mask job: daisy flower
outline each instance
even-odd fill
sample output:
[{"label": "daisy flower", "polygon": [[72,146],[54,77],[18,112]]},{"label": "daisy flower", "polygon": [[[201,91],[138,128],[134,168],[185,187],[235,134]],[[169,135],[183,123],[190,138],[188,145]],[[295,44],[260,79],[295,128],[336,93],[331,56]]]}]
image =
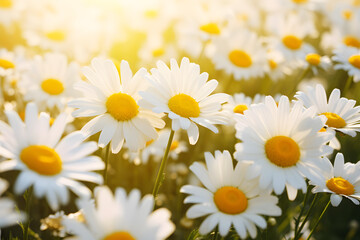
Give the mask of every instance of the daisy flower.
[{"label": "daisy flower", "polygon": [[336,207],[341,203],[343,197],[350,199],[354,204],[359,205],[360,195],[360,180],[359,176],[358,171],[359,164],[356,165],[351,163],[344,163],[344,157],[342,153],[337,153],[333,166],[328,158],[324,157],[324,158],[321,162],[321,172],[315,177],[310,178],[311,182],[309,183],[315,186],[312,191],[313,193],[324,192],[331,193],[330,201],[333,206]]},{"label": "daisy flower", "polygon": [[5,49],[0,49],[0,77],[12,77],[17,73],[24,71],[26,69],[27,65],[22,56],[22,52],[20,52],[24,49],[19,48],[15,48],[15,52],[11,52]]},{"label": "daisy flower", "polygon": [[324,155],[332,152],[332,148],[325,145],[333,136],[333,134],[318,131],[324,126],[324,118],[316,116],[314,109],[309,109],[305,110],[301,102],[297,102],[291,107],[289,100],[286,96],[282,96],[277,104],[272,97],[267,96],[264,103],[254,105],[242,115],[237,116],[238,123],[236,125],[236,136],[243,142],[236,144],[236,151],[234,155],[237,161],[246,161],[252,163],[248,170],[248,176],[250,179],[260,177],[259,184],[261,188],[274,190],[277,195],[281,194],[286,187],[287,193],[290,200],[294,200],[297,194],[297,189],[301,189],[306,192],[306,183],[304,176],[311,176],[317,168],[316,162]]},{"label": "daisy flower", "polygon": [[201,125],[216,133],[219,131],[213,124],[226,124],[227,121],[224,115],[220,112],[222,103],[226,102],[228,98],[228,94],[219,93],[208,96],[214,91],[219,83],[214,79],[207,82],[208,77],[208,73],[200,73],[200,66],[194,63],[190,63],[188,58],[183,58],[179,67],[175,59],[170,59],[170,70],[163,61],[157,61],[157,68],[151,69],[152,75],[147,77],[151,85],[148,90],[140,93],[144,100],[142,104],[152,109],[156,113],[167,113],[169,118],[172,119],[172,130],[176,131],[181,128],[187,131],[190,143],[193,145],[197,142],[199,135],[197,124]]},{"label": "daisy flower", "polygon": [[35,104],[30,103],[26,106],[25,119],[25,124],[14,110],[6,111],[10,126],[2,121],[0,123],[0,155],[10,160],[0,163],[0,171],[19,170],[20,174],[17,178],[14,189],[16,194],[20,194],[33,185],[35,197],[40,198],[45,196],[51,208],[56,211],[59,207],[59,203],[63,204],[67,204],[70,198],[68,189],[82,197],[90,197],[91,191],[84,185],[76,180],[79,180],[101,184],[103,180],[101,175],[91,171],[104,169],[104,162],[98,157],[88,155],[97,150],[96,142],[91,142],[83,143],[85,137],[81,132],[77,131],[70,134],[60,140],[64,130],[68,117],[64,114],[60,114],[55,120],[51,127],[49,126],[50,118],[48,114],[44,113],[39,114]]},{"label": "daisy flower", "polygon": [[316,53],[310,53],[306,55],[305,60],[303,63],[303,68],[306,69],[310,68],[310,69],[316,76],[318,73],[318,69],[328,70],[331,65],[331,61],[329,57],[327,56],[322,56]]},{"label": "daisy flower", "polygon": [[98,144],[101,148],[105,147],[111,140],[111,147],[112,153],[118,153],[126,139],[127,147],[133,152],[145,147],[147,141],[157,138],[157,133],[155,128],[163,128],[165,124],[160,115],[154,113],[147,109],[143,108],[138,105],[140,98],[139,91],[144,90],[147,86],[147,81],[143,78],[147,73],[146,69],[142,68],[133,75],[128,63],[123,60],[120,67],[121,80],[117,69],[112,60],[94,58],[91,62],[91,67],[83,67],[83,73],[90,82],[81,81],[77,86],[78,90],[83,92],[84,97],[70,101],[68,105],[77,109],[71,114],[75,117],[95,117],[82,127],[82,131],[87,137],[101,131]]},{"label": "daisy flower", "polygon": [[357,101],[353,100],[349,100],[343,97],[340,98],[340,89],[334,89],[331,93],[328,101],[325,90],[323,86],[318,84],[314,87],[308,87],[306,91],[302,92],[300,91],[296,93],[295,97],[303,103],[306,108],[309,108],[314,106],[317,114],[326,116],[327,119],[326,124],[327,129],[334,131],[335,130],[339,131],[350,136],[355,137],[356,133],[360,131],[360,107],[358,106],[354,107]]},{"label": "daisy flower", "polygon": [[38,106],[42,106],[45,111],[46,108],[51,109],[56,107],[60,110],[64,109],[68,101],[79,93],[72,87],[75,82],[80,80],[79,66],[74,62],[68,63],[67,57],[65,55],[58,53],[48,53],[43,56],[45,57],[36,56],[30,69],[24,75],[23,80],[20,84],[20,86],[24,92],[24,100],[36,102]]},{"label": "daisy flower", "polygon": [[201,164],[196,162],[191,165],[190,169],[200,180],[204,187],[188,185],[183,186],[180,191],[191,195],[185,198],[184,203],[195,203],[187,211],[186,216],[191,219],[207,216],[200,226],[199,232],[204,235],[210,233],[217,225],[221,236],[226,236],[232,224],[241,238],[246,238],[248,234],[254,239],[257,234],[256,226],[265,229],[267,225],[265,219],[260,215],[277,216],[281,215],[281,209],[276,205],[278,201],[277,197],[271,195],[266,191],[261,191],[258,185],[258,179],[248,180],[244,177],[249,169],[249,164],[239,161],[234,170],[231,154],[227,151],[221,152],[215,150],[215,156],[208,152],[205,153],[206,168]]},{"label": "daisy flower", "polygon": [[[7,198],[3,197],[4,198],[0,198],[0,229],[6,227],[13,225],[24,220],[25,219],[25,215],[15,210],[15,203],[11,200]],[[4,180],[0,178],[0,196],[4,193],[8,186],[8,183]]]},{"label": "daisy flower", "polygon": [[9,27],[16,21],[20,19],[23,11],[26,6],[24,1],[18,0],[4,0],[0,1],[0,25],[5,25],[3,26]]},{"label": "daisy flower", "polygon": [[77,236],[73,239],[92,240],[111,240],[115,239],[140,240],[161,240],[165,239],[171,235],[175,228],[174,224],[170,220],[171,212],[164,208],[158,209],[152,212],[154,204],[154,199],[150,194],[140,200],[140,191],[136,189],[131,191],[127,197],[125,190],[121,188],[117,188],[114,196],[107,186],[102,186],[95,189],[96,207],[88,199],[79,199],[77,202],[78,207],[83,211],[85,222],[79,222],[74,219],[64,219],[63,223],[67,230]]},{"label": "daisy flower", "polygon": [[348,75],[353,77],[353,81],[355,82],[359,82],[360,80],[360,49],[346,47],[342,47],[335,50],[334,49],[334,54],[335,54],[332,59],[337,62],[334,67],[335,70],[342,69],[346,71],[347,71]]},{"label": "daisy flower", "polygon": [[291,75],[294,67],[286,61],[282,54],[278,51],[272,50],[268,50],[267,52],[267,56],[268,66],[266,74],[273,80],[276,81],[280,79],[282,79],[287,75]]},{"label": "daisy flower", "polygon": [[228,32],[213,41],[215,49],[214,53],[211,57],[216,69],[223,69],[228,74],[233,74],[235,79],[239,80],[243,79],[247,80],[250,78],[261,77],[265,76],[265,72],[268,67],[267,62],[265,49],[262,45],[261,41],[257,34],[249,31],[233,31],[233,29],[228,29]]}]

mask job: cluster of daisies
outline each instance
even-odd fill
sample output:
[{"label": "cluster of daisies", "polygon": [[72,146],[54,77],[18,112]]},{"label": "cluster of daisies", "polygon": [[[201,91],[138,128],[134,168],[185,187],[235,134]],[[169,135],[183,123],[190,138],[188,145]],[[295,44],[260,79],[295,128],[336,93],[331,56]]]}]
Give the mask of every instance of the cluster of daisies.
[{"label": "cluster of daisies", "polygon": [[[157,192],[165,192],[160,184],[167,181],[160,170],[158,181],[147,179],[154,188],[153,195],[146,195],[143,189],[133,189],[127,193],[125,183],[109,186],[107,178],[109,156],[126,159],[136,166],[162,161],[160,169],[165,165],[168,156],[182,164],[181,154],[193,149],[212,149],[198,156],[194,150],[189,169],[194,175],[187,175],[176,193],[177,199],[184,195],[184,220],[201,219],[189,227],[198,228],[201,235],[209,236],[215,232],[223,237],[234,233],[243,239],[258,237],[258,228],[266,230],[269,218],[281,216],[288,209],[282,209],[278,197],[286,193],[288,200],[293,202],[300,192],[329,193],[332,206],[337,207],[345,196],[358,206],[360,199],[360,163],[355,159],[344,160],[341,143],[339,136],[355,137],[360,130],[360,108],[354,100],[343,97],[353,95],[360,79],[360,0],[273,0],[182,1],[170,0],[146,1],[135,5],[129,1],[80,1],[0,0],[0,32],[5,38],[0,40],[0,109],[3,113],[0,117],[0,229],[20,224],[24,230],[33,219],[14,199],[24,194],[29,205],[31,197],[45,200],[51,210],[57,213],[42,221],[42,229],[50,228],[55,220],[58,237],[101,240],[160,240],[179,235],[172,213],[178,210],[156,207]],[[262,80],[261,85],[269,87],[285,82],[290,94],[273,96],[258,94],[250,98],[233,86]],[[234,141],[222,151],[212,142],[207,130],[225,133],[224,142]],[[61,209],[76,205],[79,212],[67,215]],[[302,231],[296,225],[294,236],[297,240]],[[207,73],[199,68],[211,68]],[[320,79],[329,74],[329,80]],[[316,78],[306,82],[308,76]],[[332,90],[328,98],[326,90]],[[334,80],[336,74],[341,82]]]}]

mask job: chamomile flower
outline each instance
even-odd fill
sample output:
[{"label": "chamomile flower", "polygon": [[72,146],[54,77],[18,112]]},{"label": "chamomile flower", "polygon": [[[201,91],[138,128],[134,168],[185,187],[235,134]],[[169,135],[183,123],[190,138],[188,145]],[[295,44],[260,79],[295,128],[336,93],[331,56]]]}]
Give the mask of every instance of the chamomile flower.
[{"label": "chamomile flower", "polygon": [[65,55],[58,53],[48,53],[43,56],[35,56],[32,66],[24,75],[23,81],[19,84],[24,92],[24,99],[27,101],[32,101],[36,102],[38,106],[42,106],[45,111],[46,108],[51,109],[55,107],[62,111],[66,107],[66,103],[79,93],[74,89],[73,85],[75,82],[80,80],[80,75],[79,66],[74,62],[68,63],[67,57]]},{"label": "chamomile flower", "polygon": [[146,69],[142,68],[133,75],[128,63],[125,60],[121,61],[120,70],[121,80],[117,69],[112,61],[98,58],[94,58],[91,63],[91,67],[87,67],[83,68],[83,73],[90,82],[79,82],[78,89],[83,92],[84,97],[70,101],[68,105],[78,109],[73,112],[73,117],[95,117],[83,126],[82,131],[87,137],[101,131],[98,143],[101,149],[110,143],[112,152],[117,154],[122,147],[125,139],[127,146],[131,151],[136,151],[145,147],[147,141],[157,138],[157,133],[155,128],[163,128],[165,124],[160,115],[139,106],[138,102],[140,99],[139,91],[144,90],[147,86],[147,81],[143,78],[147,73]]},{"label": "chamomile flower", "polygon": [[189,140],[192,145],[197,142],[199,135],[197,124],[204,126],[217,134],[218,130],[213,124],[226,124],[226,119],[220,111],[222,103],[226,102],[228,98],[228,94],[219,93],[208,96],[214,91],[218,84],[217,80],[211,80],[207,82],[208,77],[207,73],[200,73],[200,66],[194,63],[190,63],[188,58],[183,58],[179,67],[175,59],[171,59],[170,63],[171,67],[170,70],[165,63],[161,61],[157,61],[157,68],[151,69],[152,76],[147,77],[151,85],[148,90],[140,93],[144,99],[143,105],[150,108],[157,113],[167,113],[169,118],[172,119],[172,130],[182,129],[187,130]]},{"label": "chamomile flower", "polygon": [[300,91],[296,93],[295,97],[302,102],[307,109],[314,106],[317,114],[327,116],[326,127],[329,129],[336,130],[348,135],[355,137],[356,133],[360,131],[360,107],[358,106],[354,107],[357,101],[353,100],[349,100],[343,97],[340,98],[340,89],[334,89],[331,93],[328,101],[325,90],[323,86],[318,84],[314,87],[308,87],[306,91],[302,92]]},{"label": "chamomile flower", "polygon": [[301,102],[297,102],[291,107],[289,100],[286,96],[282,96],[277,104],[272,97],[267,96],[264,103],[254,105],[242,115],[237,116],[238,123],[236,125],[236,136],[243,142],[236,144],[236,151],[234,154],[236,160],[251,162],[247,174],[250,179],[260,177],[259,184],[261,188],[274,190],[276,194],[281,194],[286,187],[287,193],[290,200],[295,199],[298,189],[306,190],[306,183],[304,176],[311,176],[317,168],[317,161],[324,155],[332,152],[332,147],[325,145],[333,136],[333,134],[318,131],[324,126],[324,119],[315,115],[314,109],[309,109],[305,110]]},{"label": "chamomile flower", "polygon": [[4,0],[0,1],[0,25],[3,25],[7,27],[11,26],[14,22],[20,19],[22,11],[26,8],[25,2],[20,0]]},{"label": "chamomile flower", "polygon": [[[6,227],[16,224],[16,223],[24,220],[25,216],[23,213],[21,213],[15,209],[15,204],[12,200],[5,197],[1,197],[3,198],[0,198],[0,229]],[[8,183],[4,180],[0,178],[0,196],[4,193],[8,186]]]},{"label": "chamomile flower", "polygon": [[215,51],[211,57],[216,69],[223,69],[228,74],[232,74],[237,81],[243,79],[247,80],[250,78],[263,77],[267,68],[268,68],[265,49],[263,47],[259,37],[254,33],[249,31],[233,31],[232,29],[228,29],[228,31],[214,41]]},{"label": "chamomile flower", "polygon": [[328,70],[331,65],[331,62],[329,57],[327,56],[322,56],[316,53],[310,53],[306,55],[305,60],[303,64],[303,68],[306,69],[310,68],[310,69],[316,76],[318,73],[318,69]]},{"label": "chamomile flower", "polygon": [[89,240],[111,240],[115,239],[140,240],[161,240],[165,239],[171,235],[175,228],[174,224],[170,220],[170,212],[164,208],[158,209],[152,212],[154,204],[154,200],[152,196],[148,195],[140,200],[140,190],[132,190],[127,197],[125,190],[121,188],[117,188],[114,196],[108,187],[104,186],[95,189],[95,193],[96,207],[88,200],[80,198],[77,202],[79,209],[82,209],[85,222],[79,222],[74,219],[64,219],[63,223],[67,230],[75,235],[74,239]]},{"label": "chamomile flower", "polygon": [[263,229],[266,228],[266,220],[260,215],[275,216],[281,215],[281,209],[276,205],[278,201],[277,197],[271,195],[266,191],[261,191],[258,185],[258,179],[247,180],[245,177],[246,173],[249,169],[249,164],[244,162],[238,162],[234,170],[231,154],[227,151],[222,152],[216,151],[214,156],[208,152],[205,153],[206,168],[201,164],[196,162],[191,165],[190,169],[199,179],[205,187],[201,187],[189,185],[183,186],[180,191],[191,195],[185,198],[184,203],[195,203],[188,210],[186,214],[188,218],[197,218],[207,216],[200,226],[199,230],[200,234],[207,234],[217,226],[221,236],[226,236],[232,224],[236,231],[241,238],[245,238],[249,235],[253,238],[257,236],[256,226]]},{"label": "chamomile flower", "polygon": [[332,59],[337,62],[334,67],[335,70],[342,69],[346,71],[347,71],[348,75],[353,77],[353,81],[355,82],[359,82],[360,80],[360,49],[346,47],[342,47],[335,50],[334,51],[335,57],[334,55]]},{"label": "chamomile flower", "polygon": [[278,51],[272,50],[268,50],[267,55],[268,66],[266,75],[267,74],[272,80],[276,81],[280,79],[282,79],[287,75],[291,75],[292,71],[293,73],[294,66],[285,61],[285,59],[282,54]]},{"label": "chamomile flower", "polygon": [[26,69],[27,65],[25,61],[21,55],[22,55],[21,50],[22,49],[18,48],[14,51],[16,52],[11,52],[5,49],[0,49],[0,77],[9,77],[9,78],[13,77],[16,73],[20,73]]},{"label": "chamomile flower", "polygon": [[98,149],[95,142],[83,143],[84,135],[78,131],[72,133],[60,140],[64,130],[67,120],[67,115],[62,114],[57,117],[51,127],[49,126],[50,118],[48,114],[44,113],[39,114],[35,104],[30,103],[26,106],[25,119],[25,124],[21,119],[17,113],[11,110],[6,112],[10,125],[0,121],[0,155],[8,159],[0,164],[0,171],[18,170],[20,173],[16,180],[14,190],[16,194],[21,194],[27,189],[32,186],[36,197],[40,198],[45,196],[50,206],[53,210],[57,210],[60,204],[67,204],[70,198],[68,189],[82,197],[90,197],[91,191],[84,185],[76,180],[86,181],[101,184],[103,180],[102,176],[92,171],[96,170],[100,170],[104,168],[104,162],[98,157],[89,155]]},{"label": "chamomile flower", "polygon": [[341,203],[343,197],[350,199],[354,204],[359,205],[360,195],[360,180],[358,172],[358,165],[350,163],[344,163],[344,157],[342,153],[338,153],[335,158],[334,167],[328,158],[324,157],[323,161],[321,161],[321,170],[317,176],[309,179],[312,181],[309,183],[316,186],[312,189],[313,193],[324,192],[331,193],[330,201],[333,206],[336,207]]}]

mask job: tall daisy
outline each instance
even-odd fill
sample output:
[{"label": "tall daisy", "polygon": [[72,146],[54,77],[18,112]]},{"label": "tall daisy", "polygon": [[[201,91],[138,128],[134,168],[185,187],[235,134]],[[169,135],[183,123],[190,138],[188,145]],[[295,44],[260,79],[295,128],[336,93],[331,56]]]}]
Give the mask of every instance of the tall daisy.
[{"label": "tall daisy", "polygon": [[260,215],[273,216],[277,216],[281,215],[281,209],[276,205],[278,201],[277,197],[271,195],[266,191],[261,191],[258,185],[258,178],[250,180],[245,179],[246,172],[249,170],[249,164],[244,162],[238,162],[234,170],[231,154],[227,151],[221,152],[215,150],[215,156],[208,152],[205,153],[206,168],[201,164],[197,162],[193,163],[190,167],[191,171],[199,178],[204,187],[188,185],[182,187],[180,191],[191,195],[184,199],[184,203],[195,203],[189,209],[186,214],[188,218],[197,218],[207,216],[200,226],[199,231],[202,235],[211,232],[217,225],[221,236],[226,236],[232,224],[236,231],[241,238],[246,238],[248,234],[253,238],[257,236],[256,226],[262,229],[266,229],[266,220]]},{"label": "tall daisy", "polygon": [[73,100],[68,105],[78,109],[72,113],[74,117],[95,117],[82,127],[82,131],[87,137],[101,131],[98,143],[101,148],[105,147],[111,140],[111,149],[113,153],[118,153],[122,147],[125,139],[129,150],[135,151],[145,147],[147,141],[158,138],[155,128],[163,128],[165,124],[160,115],[153,112],[138,105],[140,98],[139,91],[144,90],[147,86],[147,81],[143,78],[147,73],[146,69],[141,68],[134,76],[127,61],[121,61],[120,70],[121,79],[120,80],[119,72],[112,61],[98,58],[94,58],[91,63],[91,67],[83,67],[83,73],[89,81],[78,82],[77,89],[83,92],[84,97]]},{"label": "tall daisy", "polygon": [[304,110],[302,103],[296,102],[291,108],[289,100],[286,96],[282,96],[277,104],[272,97],[267,96],[264,103],[254,105],[242,115],[237,116],[238,122],[236,126],[237,131],[236,136],[243,142],[236,145],[236,151],[234,155],[238,161],[247,161],[252,163],[247,174],[249,178],[253,178],[260,177],[260,187],[274,190],[276,194],[281,194],[286,187],[287,193],[290,200],[296,199],[297,189],[306,190],[306,183],[304,177],[312,175],[317,168],[317,163],[322,156],[331,152],[332,148],[325,145],[333,136],[332,134],[318,131],[324,126],[324,119],[320,117],[315,116],[315,111],[311,109]]},{"label": "tall daisy", "polygon": [[103,186],[95,189],[96,206],[90,201],[86,199],[80,199],[76,202],[78,206],[82,211],[86,222],[79,222],[74,219],[64,219],[63,222],[68,231],[75,235],[74,239],[89,240],[112,240],[116,239],[137,240],[161,240],[165,239],[171,235],[175,228],[174,224],[170,220],[170,212],[164,208],[156,210],[152,212],[154,204],[154,200],[152,196],[148,195],[141,199],[140,190],[132,190],[127,197],[125,190],[121,188],[117,188],[114,196],[108,187]]},{"label": "tall daisy", "polygon": [[64,113],[58,116],[50,128],[50,118],[48,114],[44,113],[39,114],[35,104],[30,103],[26,106],[25,117],[25,124],[15,111],[10,110],[6,112],[10,125],[0,121],[0,155],[8,159],[0,164],[0,171],[19,170],[20,174],[17,178],[14,189],[16,194],[21,194],[32,185],[35,196],[40,198],[45,196],[52,210],[57,210],[60,204],[67,204],[70,198],[68,189],[82,197],[90,197],[91,191],[84,185],[76,180],[79,180],[101,184],[103,180],[102,176],[92,171],[104,169],[104,164],[99,157],[88,155],[97,150],[96,142],[91,142],[83,143],[85,137],[81,132],[77,131],[70,134],[60,140],[67,122],[67,117]]},{"label": "tall daisy", "polygon": [[334,67],[334,69],[342,69],[346,71],[347,71],[348,75],[353,77],[353,81],[355,82],[359,82],[360,80],[360,50],[356,48],[346,47],[341,47],[333,51],[335,54],[332,59],[337,62]]},{"label": "tall daisy", "polygon": [[226,102],[228,98],[228,94],[219,93],[208,96],[214,91],[219,83],[214,79],[207,82],[208,77],[207,73],[200,73],[200,66],[194,63],[190,63],[188,58],[183,58],[179,67],[175,59],[171,59],[170,63],[171,67],[170,70],[163,61],[157,61],[157,68],[151,69],[152,76],[147,77],[151,85],[146,91],[140,92],[144,100],[142,104],[150,108],[157,113],[167,113],[172,122],[172,130],[176,131],[181,128],[187,131],[189,138],[190,144],[195,144],[199,136],[198,124],[207,128],[216,133],[219,131],[213,124],[226,124],[227,121],[224,115],[220,112],[222,103]]}]

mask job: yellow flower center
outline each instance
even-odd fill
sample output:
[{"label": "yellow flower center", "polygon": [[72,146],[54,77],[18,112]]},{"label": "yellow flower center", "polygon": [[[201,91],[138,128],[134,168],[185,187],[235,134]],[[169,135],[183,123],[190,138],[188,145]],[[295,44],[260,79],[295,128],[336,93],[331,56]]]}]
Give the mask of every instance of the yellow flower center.
[{"label": "yellow flower center", "polygon": [[200,108],[198,103],[195,99],[188,95],[184,94],[179,94],[174,96],[168,101],[168,105],[171,111],[185,118],[192,117],[198,117],[200,114]]},{"label": "yellow flower center", "polygon": [[293,35],[289,35],[285,36],[282,40],[283,44],[288,48],[292,50],[299,50],[297,49],[301,48],[302,44],[302,40],[299,38]]},{"label": "yellow flower center", "polygon": [[170,147],[170,151],[175,150],[179,145],[179,141],[175,140],[174,140],[171,145]]},{"label": "yellow flower center", "polygon": [[358,7],[360,6],[360,0],[353,0],[352,3],[353,6]]},{"label": "yellow flower center", "polygon": [[345,38],[344,36],[343,43],[346,45],[350,47],[360,48],[360,42],[356,37],[352,36],[346,36]]},{"label": "yellow flower center", "polygon": [[217,24],[215,23],[210,23],[200,26],[200,30],[201,30],[207,33],[212,34],[218,35],[220,34],[220,30]]},{"label": "yellow flower center", "polygon": [[306,56],[306,60],[309,64],[314,65],[316,66],[320,64],[321,60],[321,56],[319,54],[313,53],[308,54]]},{"label": "yellow flower center", "polygon": [[309,1],[307,0],[292,0],[294,3],[299,4],[307,3]]},{"label": "yellow flower center", "polygon": [[120,232],[116,232],[109,235],[104,238],[103,240],[135,240],[135,239],[132,235],[127,232],[123,231],[118,231]]},{"label": "yellow flower center", "polygon": [[237,105],[233,110],[234,114],[235,113],[243,114],[244,111],[248,109],[247,105],[241,104]]},{"label": "yellow flower center", "polygon": [[323,113],[321,114],[324,115],[327,117],[326,125],[330,127],[338,128],[342,128],[346,126],[346,124],[345,120],[338,115],[334,113],[328,112]]},{"label": "yellow flower center", "polygon": [[56,41],[61,42],[59,41],[64,41],[66,37],[66,35],[63,31],[59,30],[56,30],[48,32],[45,34],[47,38],[53,41]]},{"label": "yellow flower center", "polygon": [[146,10],[144,13],[145,17],[151,19],[153,19],[157,17],[158,15],[158,11],[154,9],[148,9],[150,10]]},{"label": "yellow flower center", "polygon": [[274,164],[280,167],[290,167],[296,164],[300,158],[300,149],[298,145],[294,140],[289,137],[285,136],[275,136],[268,140],[265,144],[265,152],[268,159]]},{"label": "yellow flower center", "polygon": [[49,175],[47,176],[55,175],[60,173],[62,169],[62,162],[60,157],[55,150],[46,146],[42,145],[32,145],[23,149],[20,154],[20,158],[23,163],[30,169],[42,175]]},{"label": "yellow flower center", "polygon": [[159,57],[163,55],[164,55],[165,52],[163,48],[159,48],[152,51],[153,58],[154,57]]},{"label": "yellow flower center", "polygon": [[139,111],[138,109],[139,107],[136,102],[130,95],[123,93],[116,93],[114,94],[113,94],[107,99],[106,104],[107,112],[111,114],[116,120],[121,121],[126,121],[130,120],[136,116],[138,116],[137,115]]},{"label": "yellow flower center", "polygon": [[11,8],[13,4],[11,0],[0,0],[0,8]]},{"label": "yellow flower center", "polygon": [[320,129],[319,132],[326,132],[326,127],[325,129],[324,127]]},{"label": "yellow flower center", "polygon": [[268,60],[268,63],[271,69],[276,69],[277,67],[277,63],[273,60]]},{"label": "yellow flower center", "polygon": [[228,56],[231,62],[235,65],[239,67],[246,68],[251,66],[252,64],[252,60],[250,56],[245,52],[240,50],[234,50],[230,52]]},{"label": "yellow flower center", "polygon": [[11,69],[15,67],[15,66],[12,62],[5,59],[1,59],[0,57],[0,67],[4,69]]},{"label": "yellow flower center", "polygon": [[242,191],[235,187],[230,186],[226,186],[217,190],[214,194],[214,201],[218,209],[223,212],[227,214],[239,214],[245,211],[248,205],[248,201],[245,194]]},{"label": "yellow flower center", "polygon": [[348,60],[350,64],[359,69],[360,69],[360,55],[354,55],[352,56],[348,59]]},{"label": "yellow flower center", "polygon": [[328,180],[327,179],[326,185],[328,189],[336,193],[336,194],[351,195],[355,193],[354,187],[350,182],[346,180],[341,177],[335,177]]},{"label": "yellow flower center", "polygon": [[43,91],[51,95],[57,95],[61,94],[64,90],[64,88],[63,84],[59,80],[51,78],[45,80],[41,83],[41,87]]},{"label": "yellow flower center", "polygon": [[343,18],[347,20],[350,20],[352,18],[353,14],[351,10],[344,10],[342,13]]}]

